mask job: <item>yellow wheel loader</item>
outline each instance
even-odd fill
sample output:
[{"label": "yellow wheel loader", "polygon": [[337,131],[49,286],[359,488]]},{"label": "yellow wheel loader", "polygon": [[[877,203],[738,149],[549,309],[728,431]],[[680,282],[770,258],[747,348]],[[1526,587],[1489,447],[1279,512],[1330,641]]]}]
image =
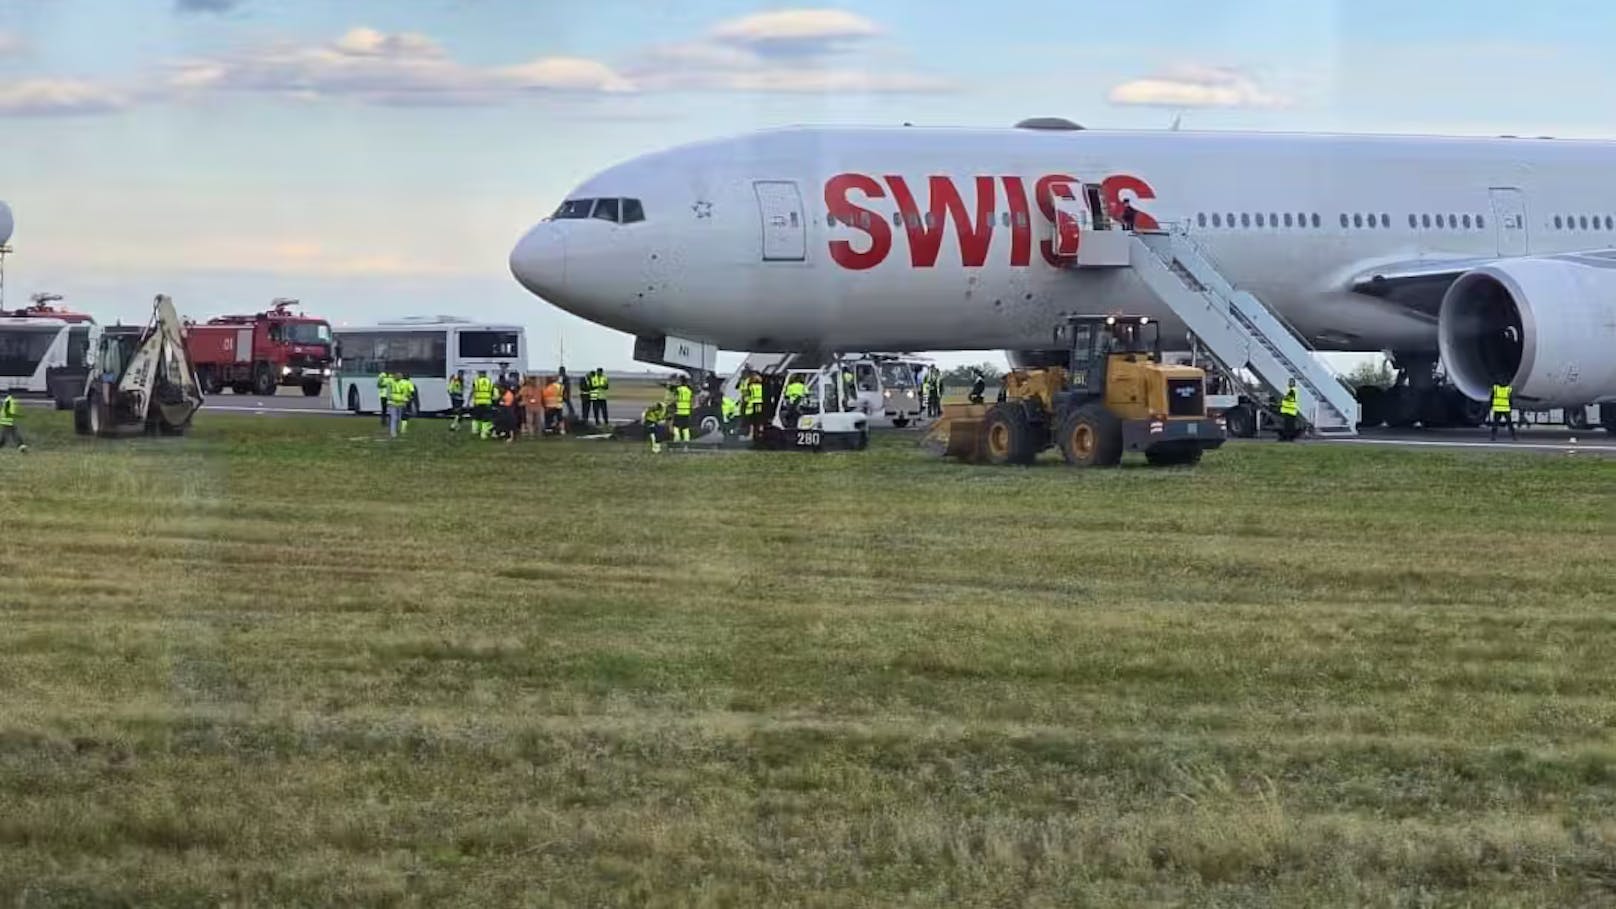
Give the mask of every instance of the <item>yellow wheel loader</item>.
[{"label": "yellow wheel loader", "polygon": [[1067,366],[1013,371],[1005,377],[1004,393],[996,404],[945,405],[943,413],[921,444],[971,463],[1030,464],[1041,451],[1054,446],[1072,466],[1111,466],[1119,464],[1125,452],[1142,452],[1151,465],[1195,464],[1206,450],[1222,446],[1227,434],[1222,420],[1205,413],[1205,371],[1192,367],[1167,365],[1162,362],[1159,326],[1146,316],[1070,316],[1054,334],[1069,353]]}]

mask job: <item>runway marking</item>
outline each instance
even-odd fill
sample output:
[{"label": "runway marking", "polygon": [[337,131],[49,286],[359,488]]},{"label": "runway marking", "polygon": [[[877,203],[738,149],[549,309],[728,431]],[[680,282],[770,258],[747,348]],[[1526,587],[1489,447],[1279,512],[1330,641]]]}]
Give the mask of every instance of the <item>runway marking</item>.
[{"label": "runway marking", "polygon": [[1569,442],[1555,443],[1487,441],[1464,441],[1352,438],[1327,438],[1314,441],[1332,444],[1346,444],[1427,447],[1476,448],[1504,450],[1541,450],[1574,452],[1578,451],[1597,452],[1616,454],[1616,446],[1608,444],[1586,444]]}]

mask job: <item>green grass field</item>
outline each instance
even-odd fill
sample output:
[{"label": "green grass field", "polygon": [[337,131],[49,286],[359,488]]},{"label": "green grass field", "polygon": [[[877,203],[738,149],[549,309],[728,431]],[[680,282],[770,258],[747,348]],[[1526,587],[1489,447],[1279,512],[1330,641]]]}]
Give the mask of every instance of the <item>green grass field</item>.
[{"label": "green grass field", "polygon": [[1343,447],[1230,446],[1193,471],[969,468],[923,458],[909,436],[884,438],[865,455],[650,454],[640,447],[601,442],[472,443],[423,420],[402,443],[376,442],[370,419],[203,416],[190,439],[91,443],[70,437],[65,416],[28,410],[33,452],[0,451],[0,894],[3,905],[994,905],[1605,905],[1616,895],[1616,462],[1545,456],[1413,453]]}]

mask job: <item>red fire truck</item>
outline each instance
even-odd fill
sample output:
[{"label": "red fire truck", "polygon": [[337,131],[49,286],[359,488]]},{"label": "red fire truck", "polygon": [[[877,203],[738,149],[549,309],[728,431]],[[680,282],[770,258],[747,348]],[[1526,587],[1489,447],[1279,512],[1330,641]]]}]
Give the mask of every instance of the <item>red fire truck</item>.
[{"label": "red fire truck", "polygon": [[187,351],[195,367],[204,394],[216,394],[227,387],[237,394],[274,395],[279,386],[300,386],[306,396],[318,396],[332,372],[331,332],[329,322],[290,311],[300,301],[281,298],[273,300],[271,310],[251,315],[222,316],[187,325]]}]

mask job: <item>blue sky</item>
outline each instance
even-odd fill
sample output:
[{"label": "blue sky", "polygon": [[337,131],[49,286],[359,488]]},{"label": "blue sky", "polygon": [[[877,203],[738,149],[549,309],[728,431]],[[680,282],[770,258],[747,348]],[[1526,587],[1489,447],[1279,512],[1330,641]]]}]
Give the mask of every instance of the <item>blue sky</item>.
[{"label": "blue sky", "polygon": [[1063,115],[1092,126],[1165,127],[1178,114],[1190,128],[1609,135],[1606,90],[1616,83],[1616,4],[1562,0],[1529,4],[1474,0],[1462,6],[1367,0],[1232,0],[1138,4],[1004,0],[959,15],[933,0],[788,6],[731,0],[554,2],[535,0],[0,0],[0,196],[16,208],[18,227],[6,276],[8,305],[37,290],[54,290],[105,318],[138,318],[152,293],[168,292],[193,316],[258,306],[275,296],[295,296],[338,321],[440,311],[527,323],[538,360],[564,331],[570,359],[627,366],[629,340],[547,308],[511,282],[504,263],[513,240],[576,183],[606,165],[675,142],[795,122],[1009,124],[1027,115]]}]

